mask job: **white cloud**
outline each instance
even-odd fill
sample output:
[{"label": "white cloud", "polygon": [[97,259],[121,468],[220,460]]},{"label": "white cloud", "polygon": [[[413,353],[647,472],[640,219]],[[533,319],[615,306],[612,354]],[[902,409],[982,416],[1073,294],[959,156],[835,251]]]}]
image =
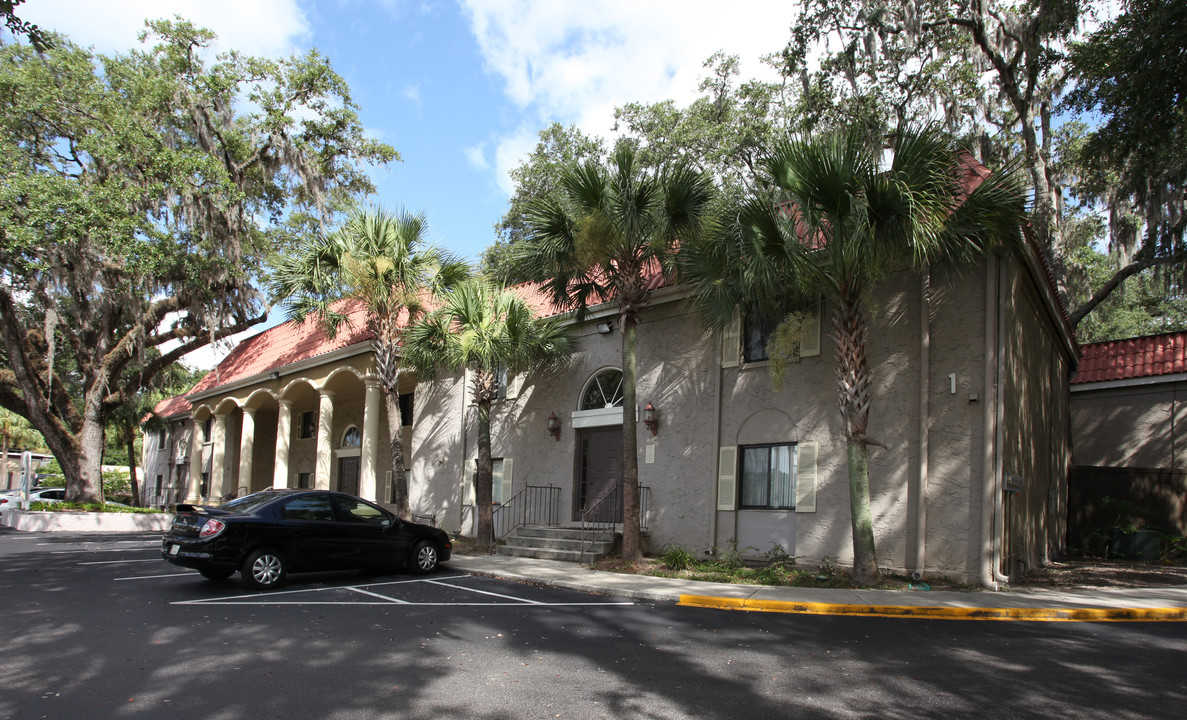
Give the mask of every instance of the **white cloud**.
[{"label": "white cloud", "polygon": [[481,142],[476,145],[464,148],[462,148],[467,160],[472,167],[481,170],[489,169],[485,154],[486,142]]},{"label": "white cloud", "polygon": [[144,28],[145,19],[171,18],[177,15],[216,32],[219,38],[218,50],[235,49],[248,54],[274,57],[291,55],[310,34],[308,21],[295,0],[104,0],[38,0],[21,6],[17,11],[21,18],[44,28],[64,33],[81,46],[91,46],[103,53],[125,52],[139,45],[136,37]]},{"label": "white cloud", "polygon": [[[670,98],[684,105],[692,100],[705,70],[702,62],[717,50],[740,56],[742,77],[754,77],[770,71],[759,61],[760,56],[780,50],[789,38],[789,28],[797,13],[795,3],[771,0],[728,3],[700,0],[683,1],[591,0],[580,3],[561,3],[550,0],[461,0],[488,71],[502,78],[506,95],[537,121],[538,129],[549,122],[576,123],[584,132],[609,137],[613,124],[613,107],[630,102],[652,102]],[[522,127],[511,136],[500,139],[497,155],[510,156],[522,143]],[[508,186],[501,174],[500,186]],[[502,174],[503,162],[495,163]]]},{"label": "white cloud", "polygon": [[538,130],[535,126],[524,124],[514,133],[498,138],[495,150],[495,158],[494,169],[496,173],[496,184],[509,196],[514,193],[514,187],[509,174],[511,170],[518,166],[531,152],[536,146],[538,139]]}]

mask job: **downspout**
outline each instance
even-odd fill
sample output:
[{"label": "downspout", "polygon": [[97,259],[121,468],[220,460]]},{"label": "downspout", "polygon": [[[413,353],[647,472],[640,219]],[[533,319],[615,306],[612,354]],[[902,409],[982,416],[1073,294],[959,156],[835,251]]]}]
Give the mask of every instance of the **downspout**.
[{"label": "downspout", "polygon": [[[461,480],[459,490],[458,515],[459,519],[458,526],[460,532],[464,522],[466,491],[466,479],[468,463],[467,407],[466,394],[468,386],[467,371],[463,369],[462,376],[462,405],[460,430],[462,441]],[[477,531],[477,507],[475,507],[475,515],[473,519],[473,524],[476,537]]]},{"label": "downspout", "polygon": [[915,511],[917,528],[915,541],[914,568],[913,578],[922,579],[925,572],[926,560],[927,516],[927,489],[929,469],[930,387],[930,267],[925,265],[921,278],[920,325],[920,376],[919,419],[919,456],[918,475],[916,479],[916,504]]},{"label": "downspout", "polygon": [[994,570],[995,544],[996,533],[994,528],[996,483],[996,465],[995,450],[992,439],[996,434],[995,425],[997,396],[995,387],[997,356],[997,322],[994,316],[997,304],[995,296],[998,292],[996,267],[998,258],[991,255],[986,259],[984,337],[984,366],[983,445],[981,515],[981,533],[979,553],[979,582],[985,588],[996,591],[1000,589]]},{"label": "downspout", "polygon": [[994,535],[994,553],[993,568],[995,580],[999,583],[1008,583],[1010,579],[1008,575],[1004,575],[1000,572],[1004,541],[1004,509],[1003,505],[1004,477],[1004,446],[1005,404],[1004,391],[1005,369],[1002,360],[1004,353],[1006,330],[1006,302],[1004,267],[997,261],[998,327],[997,333],[996,364],[998,393],[995,402],[995,436],[994,499],[995,519],[993,527]]},{"label": "downspout", "polygon": [[723,404],[722,395],[724,369],[722,365],[725,331],[718,332],[719,341],[715,361],[717,366],[716,379],[716,410],[713,424],[714,452],[716,453],[711,464],[713,470],[711,474],[712,490],[710,494],[711,498],[709,536],[710,542],[708,550],[716,557],[718,514],[718,476],[720,457],[721,440],[720,436],[721,418]]}]

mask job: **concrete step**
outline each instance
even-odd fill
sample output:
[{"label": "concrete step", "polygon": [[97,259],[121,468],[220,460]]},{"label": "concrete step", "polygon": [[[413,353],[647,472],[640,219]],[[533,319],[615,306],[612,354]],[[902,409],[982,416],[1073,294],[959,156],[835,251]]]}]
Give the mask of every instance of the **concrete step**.
[{"label": "concrete step", "polygon": [[584,562],[590,562],[606,557],[612,550],[616,542],[616,536],[621,535],[621,528],[589,529],[583,533],[580,526],[567,525],[563,526],[522,526],[515,529],[496,550],[498,554],[575,562],[582,562],[582,549],[585,545]]},{"label": "concrete step", "polygon": [[[538,548],[580,551],[586,542],[581,539],[575,539],[541,536],[518,536],[514,534],[507,539],[509,543],[519,547]],[[589,543],[591,551],[597,552],[608,553],[614,544],[613,535],[608,535],[600,541]]]},{"label": "concrete step", "polygon": [[[509,545],[501,545],[497,547],[496,554],[508,556],[555,560],[576,563],[582,563],[580,551],[524,547]],[[583,561],[589,563],[606,556],[587,552]]]},{"label": "concrete step", "polygon": [[[581,526],[522,526],[514,530],[510,535],[521,537],[540,537],[579,540],[585,537],[600,534],[601,530],[587,530],[583,536]],[[621,533],[621,526],[615,528],[614,532]],[[611,532],[607,531],[606,536],[611,536]]]}]

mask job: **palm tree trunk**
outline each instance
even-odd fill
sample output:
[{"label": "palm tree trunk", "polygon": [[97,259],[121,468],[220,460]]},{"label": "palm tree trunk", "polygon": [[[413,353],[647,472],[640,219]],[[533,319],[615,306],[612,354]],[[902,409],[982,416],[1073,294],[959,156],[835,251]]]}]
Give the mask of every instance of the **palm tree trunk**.
[{"label": "palm tree trunk", "polygon": [[640,538],[640,522],[636,401],[637,368],[636,364],[637,320],[634,315],[627,314],[622,317],[623,329],[623,460],[622,467],[623,537],[621,553],[624,561],[635,562],[642,558]]},{"label": "palm tree trunk", "polygon": [[834,316],[833,329],[837,347],[838,404],[844,421],[846,433],[854,563],[853,574],[855,582],[868,585],[877,579],[879,571],[877,562],[871,514],[867,447],[871,440],[866,434],[871,396],[871,377],[867,359],[866,348],[869,327],[862,314],[859,297],[843,293]]},{"label": "palm tree trunk", "polygon": [[489,549],[493,549],[494,540],[493,533],[493,478],[490,431],[490,416],[491,400],[487,399],[477,402],[478,435],[475,492],[477,527],[476,542],[486,542]]},{"label": "palm tree trunk", "polygon": [[396,507],[396,514],[403,519],[410,520],[410,510],[409,491],[405,469],[404,449],[402,439],[402,422],[398,394],[387,389],[385,384],[385,400],[387,415],[391,459],[393,478],[393,502]]}]

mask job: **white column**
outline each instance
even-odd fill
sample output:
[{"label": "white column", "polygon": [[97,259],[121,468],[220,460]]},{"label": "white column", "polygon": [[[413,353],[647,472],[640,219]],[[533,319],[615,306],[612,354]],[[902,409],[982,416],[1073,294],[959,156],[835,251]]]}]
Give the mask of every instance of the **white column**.
[{"label": "white column", "polygon": [[381,410],[380,397],[381,392],[378,379],[368,378],[365,382],[366,388],[360,464],[360,497],[374,501],[380,501],[377,477],[377,456],[379,420]]},{"label": "white column", "polygon": [[202,425],[191,417],[190,460],[187,482],[188,486],[186,496],[186,502],[192,504],[201,503],[201,495],[202,453],[204,441],[202,429]]},{"label": "white column", "polygon": [[273,487],[279,489],[287,488],[289,484],[289,459],[291,432],[291,419],[292,401],[281,399],[279,403],[279,409],[275,447]]},{"label": "white column", "polygon": [[224,466],[226,459],[226,427],[227,413],[216,413],[213,424],[212,435],[211,486],[210,494],[221,502],[222,497],[231,491],[229,474]]},{"label": "white column", "polygon": [[315,488],[323,490],[330,490],[330,485],[332,464],[333,428],[333,404],[334,392],[322,390],[320,394],[319,413],[319,419],[317,433],[317,454],[315,464],[315,475],[314,480]]},{"label": "white column", "polygon": [[237,494],[243,494],[250,493],[252,486],[253,457],[254,451],[255,410],[244,408],[242,415],[240,446],[240,455]]}]

